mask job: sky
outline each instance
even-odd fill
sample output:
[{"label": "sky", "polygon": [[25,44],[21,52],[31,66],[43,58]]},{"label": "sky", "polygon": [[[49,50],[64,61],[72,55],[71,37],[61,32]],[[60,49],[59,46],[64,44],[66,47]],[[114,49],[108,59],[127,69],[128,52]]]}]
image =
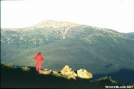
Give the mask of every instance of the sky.
[{"label": "sky", "polygon": [[115,30],[119,32],[123,32],[125,33],[130,32],[134,32],[134,0],[18,0],[2,0],[1,3],[1,28],[20,28],[32,26],[37,24],[43,21],[50,20],[61,21],[74,22],[72,23],[82,24],[86,25],[99,27],[103,28],[107,28]]}]

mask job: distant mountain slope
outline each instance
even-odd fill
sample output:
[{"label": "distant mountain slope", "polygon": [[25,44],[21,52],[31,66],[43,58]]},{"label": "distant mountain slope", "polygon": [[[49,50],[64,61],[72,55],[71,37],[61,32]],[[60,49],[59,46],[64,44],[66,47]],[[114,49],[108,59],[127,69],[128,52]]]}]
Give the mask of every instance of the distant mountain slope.
[{"label": "distant mountain slope", "polygon": [[83,67],[86,69],[91,70],[92,73],[101,73],[115,71],[121,70],[119,69],[122,68],[134,69],[134,43],[133,34],[129,35],[129,33],[124,34],[117,32],[113,30],[106,29],[89,26],[84,25],[80,25],[66,22],[46,21],[45,21],[34,26],[26,28],[22,28],[18,30],[13,30],[2,29],[1,34],[2,34],[1,39],[2,46],[2,50],[1,54],[2,54],[1,60],[6,63],[12,63],[15,65],[35,66],[35,62],[33,59],[34,55],[38,52],[41,51],[43,55],[44,55],[46,59],[43,64],[43,67],[47,68],[52,69],[60,70],[61,66],[63,66],[66,64],[70,65],[73,69],[77,69]]},{"label": "distant mountain slope", "polygon": [[68,30],[75,26],[77,26],[77,24],[75,24],[67,22],[63,22],[49,21],[45,21],[43,22],[31,27],[18,29],[3,28],[1,32],[2,36],[1,37],[1,42],[3,43],[10,44],[8,43],[16,45],[17,47],[24,48],[35,47],[41,45],[47,44],[52,42],[56,40],[64,39],[65,35],[66,35]]},{"label": "distant mountain slope", "polygon": [[134,32],[132,32],[130,33],[124,34],[126,33],[123,34],[122,32],[123,35],[129,38],[134,39]]}]

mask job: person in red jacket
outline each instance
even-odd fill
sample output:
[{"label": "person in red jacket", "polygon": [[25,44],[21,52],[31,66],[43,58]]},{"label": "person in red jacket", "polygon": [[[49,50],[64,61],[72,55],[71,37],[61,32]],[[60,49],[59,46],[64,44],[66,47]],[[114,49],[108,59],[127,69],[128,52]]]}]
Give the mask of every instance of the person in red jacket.
[{"label": "person in red jacket", "polygon": [[39,53],[35,55],[34,59],[36,62],[36,71],[40,71],[41,70],[42,62],[44,59],[43,55],[41,55],[41,52],[37,52]]}]

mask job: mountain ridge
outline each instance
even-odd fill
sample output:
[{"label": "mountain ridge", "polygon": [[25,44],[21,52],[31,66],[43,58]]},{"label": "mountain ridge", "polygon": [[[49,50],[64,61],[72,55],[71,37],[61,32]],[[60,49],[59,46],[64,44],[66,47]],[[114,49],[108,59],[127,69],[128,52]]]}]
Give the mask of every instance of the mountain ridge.
[{"label": "mountain ridge", "polygon": [[[34,66],[35,64],[33,57],[37,52],[41,51],[45,56],[46,60],[43,64],[44,69],[45,68],[49,68],[59,70],[62,66],[67,64],[73,67],[73,69],[77,69],[80,67],[82,67],[94,73],[100,73],[117,71],[121,69],[122,68],[134,69],[133,62],[134,64],[134,41],[133,37],[133,33],[131,37],[129,34],[123,34],[110,29],[100,28],[91,26],[83,25],[75,25],[68,26],[63,24],[61,27],[51,27],[51,23],[48,27],[40,27],[40,25],[31,27],[24,29],[14,31],[10,30],[6,30],[2,29],[1,34],[2,34],[1,39],[1,44],[2,50],[1,55],[2,53],[1,61],[5,62],[6,63],[13,63],[13,65],[23,65]],[[111,65],[109,66],[107,68],[107,65]],[[41,25],[44,23],[40,23]],[[57,21],[55,24],[58,23]]]},{"label": "mountain ridge", "polygon": [[[6,27],[0,29],[9,30],[14,30],[27,29],[29,30],[31,27],[35,27],[37,28],[40,27],[38,28],[50,27],[55,28],[53,27],[57,28],[60,27],[73,26],[89,26],[95,28],[99,28],[100,30],[100,27],[88,25],[81,24],[73,23],[75,22],[61,21],[49,20],[45,20],[45,21],[40,22],[32,26],[30,26],[19,28],[4,28]],[[104,28],[101,27],[101,29],[104,29],[110,30],[116,32],[118,32],[112,29],[109,29],[104,27]],[[128,32],[128,33],[133,34],[134,34],[134,32]],[[121,33],[123,32],[119,32],[117,33]],[[123,33],[126,34],[127,34],[127,33]]]}]

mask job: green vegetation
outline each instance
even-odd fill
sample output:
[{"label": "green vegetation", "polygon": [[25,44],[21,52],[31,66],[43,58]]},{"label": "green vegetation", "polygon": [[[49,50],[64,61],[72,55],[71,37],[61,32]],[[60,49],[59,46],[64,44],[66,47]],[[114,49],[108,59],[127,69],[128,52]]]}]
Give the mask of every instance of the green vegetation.
[{"label": "green vegetation", "polygon": [[110,78],[112,77],[108,77],[106,76],[101,78],[100,78],[95,81],[97,81],[103,83],[108,83],[109,82],[113,85],[117,85],[118,83],[118,82],[112,79]]},{"label": "green vegetation", "polygon": [[[63,22],[47,21],[28,28],[14,29],[2,29],[1,32],[1,61],[5,63],[11,63],[16,66],[35,66],[35,62],[33,58],[40,50],[45,57],[45,61],[44,61],[42,66],[43,68],[52,69],[59,71],[63,66],[67,64],[73,68],[75,70],[79,69],[80,68],[84,68],[93,73],[93,74],[104,73],[108,73],[120,71],[122,69],[129,69],[134,70],[134,64],[134,34],[132,33],[120,33],[113,30],[83,25],[79,25],[71,23]],[[129,76],[132,77],[134,76]]]}]

